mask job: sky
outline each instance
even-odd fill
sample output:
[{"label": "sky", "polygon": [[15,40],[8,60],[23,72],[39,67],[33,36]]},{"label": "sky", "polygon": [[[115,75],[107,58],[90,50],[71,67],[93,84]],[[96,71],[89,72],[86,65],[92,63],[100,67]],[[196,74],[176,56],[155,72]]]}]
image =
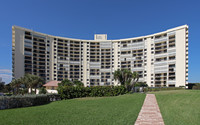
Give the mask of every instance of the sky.
[{"label": "sky", "polygon": [[72,38],[85,39],[93,39],[95,34],[101,33],[108,35],[108,39],[115,39],[128,38],[147,35],[155,33],[186,24],[189,25],[189,82],[200,82],[200,43],[199,39],[200,35],[200,1],[186,0],[121,0],[0,0],[0,75],[6,83],[10,83],[12,76],[12,26],[14,25],[24,27],[36,31],[52,35]]}]

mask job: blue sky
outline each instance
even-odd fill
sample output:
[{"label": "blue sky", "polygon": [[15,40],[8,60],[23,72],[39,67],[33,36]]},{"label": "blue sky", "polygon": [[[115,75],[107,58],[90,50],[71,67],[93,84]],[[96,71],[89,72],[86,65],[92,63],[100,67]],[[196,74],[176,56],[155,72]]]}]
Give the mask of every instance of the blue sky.
[{"label": "blue sky", "polygon": [[93,39],[94,33],[103,33],[108,34],[108,39],[128,38],[131,37],[147,35],[185,24],[189,24],[189,82],[200,82],[200,43],[199,39],[200,35],[200,1],[186,0],[166,0],[168,1],[160,0],[1,0],[0,3],[0,65],[0,75],[7,83],[11,80],[12,60],[11,52],[12,48],[11,46],[12,40],[11,33],[12,35],[12,25],[15,25],[31,29],[36,31],[53,35],[75,38],[86,39]]}]

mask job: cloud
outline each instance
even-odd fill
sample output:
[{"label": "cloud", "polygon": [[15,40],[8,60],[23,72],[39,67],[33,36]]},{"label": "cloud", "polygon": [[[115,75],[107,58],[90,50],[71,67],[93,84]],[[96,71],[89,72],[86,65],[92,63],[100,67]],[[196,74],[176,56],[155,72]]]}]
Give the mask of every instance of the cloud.
[{"label": "cloud", "polygon": [[12,70],[8,69],[0,69],[0,73],[12,73]]},{"label": "cloud", "polygon": [[12,78],[12,75],[6,74],[0,74],[0,77],[7,79]]},{"label": "cloud", "polygon": [[12,70],[8,69],[0,69],[0,77],[1,77],[3,82],[9,83],[12,79]]},{"label": "cloud", "polygon": [[11,82],[12,78],[12,75],[10,74],[0,74],[0,78],[1,77],[3,82],[7,83]]}]

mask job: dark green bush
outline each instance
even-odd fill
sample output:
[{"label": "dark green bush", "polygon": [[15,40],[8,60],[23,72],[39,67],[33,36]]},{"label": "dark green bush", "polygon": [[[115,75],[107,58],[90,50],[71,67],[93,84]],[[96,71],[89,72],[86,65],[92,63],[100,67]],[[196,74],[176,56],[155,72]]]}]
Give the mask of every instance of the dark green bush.
[{"label": "dark green bush", "polygon": [[170,90],[183,90],[186,88],[178,87],[146,87],[145,89],[144,87],[144,92],[152,92],[157,91]]},{"label": "dark green bush", "polygon": [[147,87],[149,86],[145,83],[147,82],[138,82],[133,86],[138,87]]},{"label": "dark green bush", "polygon": [[0,109],[8,109],[13,108],[26,107],[40,105],[46,104],[52,101],[60,100],[60,96],[57,94],[41,94],[39,95],[22,95],[12,96],[8,96],[0,97]]},{"label": "dark green bush", "polygon": [[47,90],[43,87],[42,86],[39,90],[39,94],[46,94],[47,92]]},{"label": "dark green bush", "polygon": [[70,99],[74,98],[89,97],[96,97],[111,96],[115,96],[125,94],[127,92],[125,87],[123,86],[98,86],[90,87],[74,86],[60,86],[58,89],[58,93],[59,93],[62,99]]},{"label": "dark green bush", "polygon": [[64,80],[60,82],[62,83],[58,83],[58,86],[84,86],[84,85],[81,81],[75,80],[76,81],[71,81],[68,79],[64,79]]},{"label": "dark green bush", "polygon": [[192,88],[192,89],[199,90],[200,90],[200,84],[195,84]]}]

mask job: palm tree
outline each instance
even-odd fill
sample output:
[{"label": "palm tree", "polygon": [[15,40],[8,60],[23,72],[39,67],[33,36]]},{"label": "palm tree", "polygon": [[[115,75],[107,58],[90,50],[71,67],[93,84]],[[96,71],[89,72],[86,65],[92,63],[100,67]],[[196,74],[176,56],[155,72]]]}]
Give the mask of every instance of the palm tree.
[{"label": "palm tree", "polygon": [[60,82],[62,83],[58,83],[58,86],[73,86],[75,84],[73,82],[67,79],[65,79]]},{"label": "palm tree", "polygon": [[32,84],[33,78],[31,74],[25,74],[23,78],[22,76],[23,83],[26,88],[30,89],[31,92],[29,93],[32,93],[33,83]]},{"label": "palm tree", "polygon": [[133,72],[132,75],[131,88],[131,90],[134,90],[134,87],[136,83],[137,83],[139,79],[139,75],[138,72]]},{"label": "palm tree", "polygon": [[34,88],[35,89],[35,93],[36,93],[36,89],[41,86],[44,82],[44,80],[40,77],[35,75],[29,74],[25,74],[25,76],[21,79],[23,79],[23,83],[26,87],[26,88],[30,89],[30,93],[32,93],[32,89]]},{"label": "palm tree", "polygon": [[121,69],[123,70],[118,69],[118,70],[114,72],[114,79],[120,81],[118,82],[122,85],[125,85],[127,88],[128,84],[129,86],[132,78],[132,72],[131,71],[126,69]]},{"label": "palm tree", "polygon": [[[15,79],[13,80],[12,80],[10,84],[14,90],[15,94],[18,94],[19,93],[19,89],[22,84],[22,83],[21,79]],[[16,93],[15,91],[16,89]]]},{"label": "palm tree", "polygon": [[40,77],[35,75],[29,74],[25,74],[24,77],[20,77],[22,78],[12,80],[11,85],[12,87],[16,89],[16,94],[20,93],[19,92],[19,88],[23,86],[24,87],[30,89],[30,90],[32,94],[32,90],[33,88],[35,89],[35,93],[36,93],[36,89],[41,86],[44,82],[44,80]]},{"label": "palm tree", "polygon": [[122,72],[122,76],[124,80],[125,86],[127,89],[130,85],[132,80],[132,72],[131,71],[127,69],[123,69]]},{"label": "palm tree", "polygon": [[114,79],[120,81],[118,82],[122,84],[120,85],[124,85],[124,81],[122,73],[123,72],[119,69],[115,71],[114,74]]},{"label": "palm tree", "polygon": [[115,71],[114,74],[114,79],[119,81],[121,85],[125,85],[125,86],[129,91],[133,89],[134,85],[138,80],[139,78],[139,74],[136,72],[131,72],[131,71],[127,69],[123,69],[121,70],[119,69]]},{"label": "palm tree", "polygon": [[6,93],[7,92],[10,94],[12,90],[12,87],[10,83],[6,85],[5,86]]},{"label": "palm tree", "polygon": [[32,86],[33,84],[33,88],[35,88],[35,95],[36,93],[36,89],[42,86],[44,82],[44,79],[40,78],[42,77],[37,76],[33,76],[33,79],[34,77],[32,84],[33,82]]}]

